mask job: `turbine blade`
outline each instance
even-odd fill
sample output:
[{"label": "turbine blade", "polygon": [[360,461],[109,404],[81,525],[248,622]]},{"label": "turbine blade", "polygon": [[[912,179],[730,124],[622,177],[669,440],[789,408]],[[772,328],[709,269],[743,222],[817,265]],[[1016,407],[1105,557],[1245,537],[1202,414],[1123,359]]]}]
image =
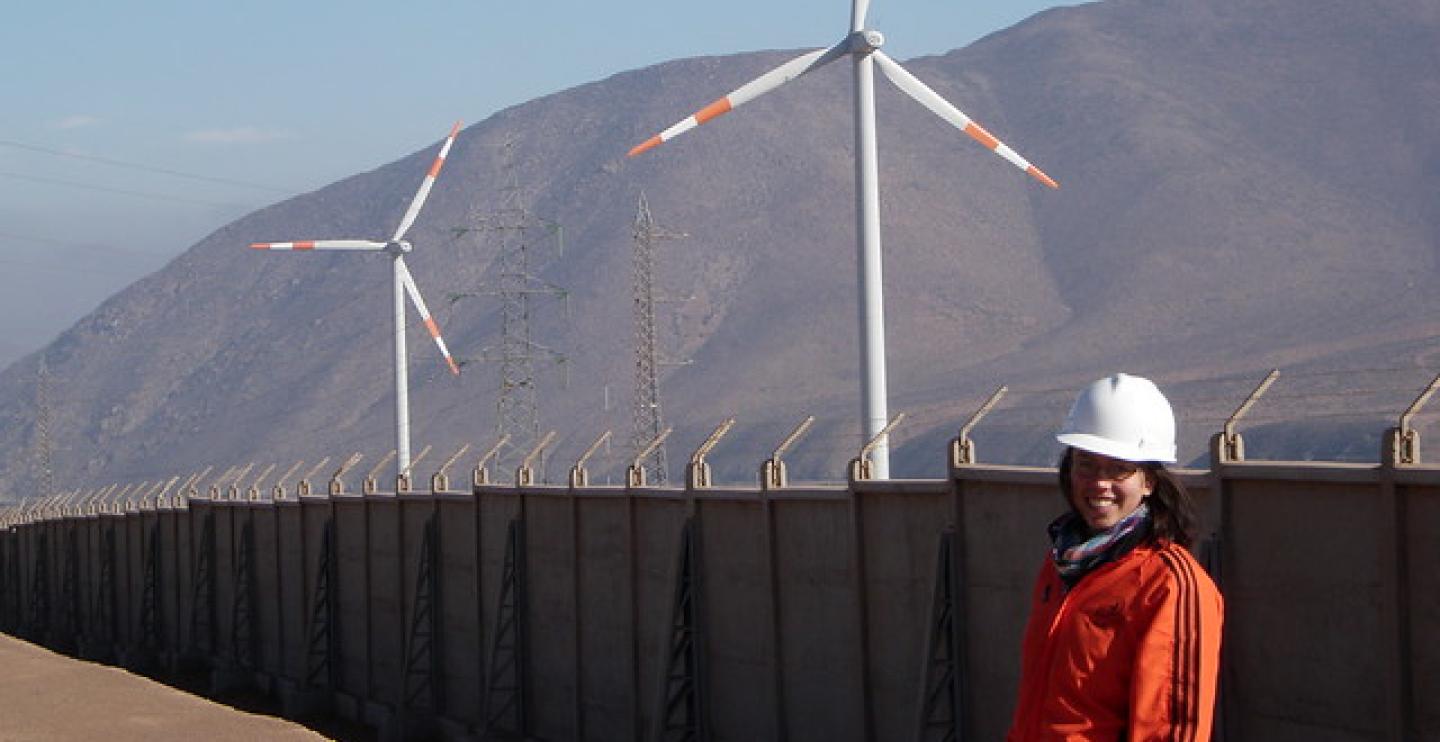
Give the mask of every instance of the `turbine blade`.
[{"label": "turbine blade", "polygon": [[386,244],[369,240],[360,240],[342,239],[340,240],[322,240],[266,243],[253,243],[249,246],[254,249],[286,251],[327,250],[376,251],[385,249]]},{"label": "turbine blade", "polygon": [[432,317],[402,257],[397,257],[396,260],[406,292],[419,313],[427,329],[439,348],[449,368],[453,375],[459,375],[459,369],[443,339],[438,326]]},{"label": "turbine blade", "polygon": [[730,111],[798,77],[821,67],[842,55],[848,50],[848,36],[847,40],[827,49],[818,49],[793,59],[749,82],[632,149],[626,155],[632,157],[647,151],[679,135]]},{"label": "turbine blade", "polygon": [[966,133],[977,141],[1050,188],[1058,188],[1058,184],[1041,170],[998,139],[882,52],[876,50],[873,55],[882,71],[895,85],[934,113]]},{"label": "turbine blade", "polygon": [[461,126],[461,122],[457,121],[453,126],[420,186],[405,214],[391,241],[399,242],[408,230],[412,226],[429,194]]},{"label": "turbine blade", "polygon": [[868,10],[869,0],[853,0],[852,9],[851,32],[859,31],[864,29]]}]

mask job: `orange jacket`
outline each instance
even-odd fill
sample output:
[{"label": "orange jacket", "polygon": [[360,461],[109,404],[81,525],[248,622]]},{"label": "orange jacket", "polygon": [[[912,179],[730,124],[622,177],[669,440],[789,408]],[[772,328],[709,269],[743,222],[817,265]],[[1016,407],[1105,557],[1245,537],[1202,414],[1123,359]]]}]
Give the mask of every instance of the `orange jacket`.
[{"label": "orange jacket", "polygon": [[1207,742],[1210,738],[1216,694],[1224,602],[1211,579],[1186,549],[1174,544],[1141,546],[1085,576],[1066,594],[1053,562],[1047,558],[1035,583],[1031,612],[1024,637],[1019,697],[1007,742],[1139,742],[1153,740]]}]

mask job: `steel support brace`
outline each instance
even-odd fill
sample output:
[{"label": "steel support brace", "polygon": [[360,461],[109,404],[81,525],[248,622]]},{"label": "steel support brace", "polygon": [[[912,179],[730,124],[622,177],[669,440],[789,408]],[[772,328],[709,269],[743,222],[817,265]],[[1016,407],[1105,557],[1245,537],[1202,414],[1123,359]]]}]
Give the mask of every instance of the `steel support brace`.
[{"label": "steel support brace", "polygon": [[50,616],[49,541],[48,534],[42,532],[37,536],[34,568],[31,585],[30,613],[26,633],[31,639],[39,643],[44,643],[46,633],[50,625]]},{"label": "steel support brace", "polygon": [[82,599],[80,581],[80,555],[78,531],[78,524],[72,523],[66,530],[64,562],[61,577],[62,581],[61,592],[61,648],[67,650],[74,648],[83,630]]},{"label": "steel support brace", "polygon": [[233,659],[238,668],[253,669],[256,665],[256,654],[258,646],[258,635],[256,624],[259,612],[255,609],[256,593],[256,579],[254,567],[254,536],[253,525],[248,519],[242,528],[234,575],[235,588],[232,605],[231,650]]},{"label": "steel support brace", "polygon": [[705,742],[710,738],[704,666],[704,638],[700,607],[701,596],[694,521],[692,516],[682,527],[666,665],[661,691],[660,705],[656,718],[656,740],[687,742]]},{"label": "steel support brace", "polygon": [[956,561],[956,531],[946,529],[939,538],[931,611],[930,632],[925,661],[925,680],[920,707],[920,717],[916,737],[919,742],[953,742],[963,739],[965,681],[962,622],[963,611],[960,604],[959,571]]},{"label": "steel support brace", "polygon": [[207,656],[215,651],[216,645],[215,629],[216,623],[216,591],[215,576],[216,542],[214,511],[206,513],[203,521],[199,547],[197,551],[192,603],[190,640],[192,650],[196,655]]},{"label": "steel support brace", "polygon": [[334,540],[335,525],[333,517],[325,521],[323,528],[315,581],[315,590],[312,599],[308,632],[309,641],[307,655],[306,685],[311,688],[335,689],[337,685],[339,666],[338,646],[337,575]]},{"label": "steel support brace", "polygon": [[443,694],[441,685],[440,662],[443,655],[439,621],[442,614],[439,572],[439,541],[437,513],[432,513],[424,528],[422,542],[420,547],[414,598],[411,611],[411,625],[407,641],[403,697],[405,712],[413,710],[437,714],[443,712]]},{"label": "steel support brace", "polygon": [[500,588],[484,705],[485,724],[482,739],[525,738],[529,733],[526,695],[528,651],[526,617],[526,585],[524,565],[524,520],[517,518],[511,520],[508,530],[501,584]]},{"label": "steel support brace", "polygon": [[149,651],[159,651],[163,645],[163,617],[160,610],[161,582],[161,554],[158,522],[151,527],[149,537],[149,547],[145,550],[144,565],[144,582],[142,600],[141,627],[142,646]]},{"label": "steel support brace", "polygon": [[100,566],[95,608],[92,613],[95,617],[96,635],[93,649],[101,656],[109,656],[118,635],[118,602],[115,531],[113,525],[108,525],[101,535]]},{"label": "steel support brace", "polygon": [[485,732],[481,739],[526,738],[530,730],[526,692],[526,671],[528,656],[526,617],[526,524],[522,519],[512,519],[505,540],[505,565],[500,580],[500,600],[495,608],[495,639],[490,652],[490,670],[485,681]]}]

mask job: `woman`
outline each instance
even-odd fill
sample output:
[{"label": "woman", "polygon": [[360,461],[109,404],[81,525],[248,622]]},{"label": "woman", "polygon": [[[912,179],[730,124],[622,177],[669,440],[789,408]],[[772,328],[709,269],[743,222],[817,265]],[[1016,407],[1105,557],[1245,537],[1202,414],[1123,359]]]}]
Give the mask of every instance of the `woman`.
[{"label": "woman", "polygon": [[1175,423],[1170,404],[1150,380],[1119,373],[1089,385],[1078,397],[1056,439],[1068,447],[1060,461],[1059,484],[1070,509],[1048,527],[1053,546],[1034,585],[1030,618],[1024,636],[1020,693],[1008,742],[1185,740],[1210,740],[1217,682],[1223,603],[1214,584],[1187,549],[1194,541],[1195,507],[1186,489],[1164,465],[1175,462]]}]

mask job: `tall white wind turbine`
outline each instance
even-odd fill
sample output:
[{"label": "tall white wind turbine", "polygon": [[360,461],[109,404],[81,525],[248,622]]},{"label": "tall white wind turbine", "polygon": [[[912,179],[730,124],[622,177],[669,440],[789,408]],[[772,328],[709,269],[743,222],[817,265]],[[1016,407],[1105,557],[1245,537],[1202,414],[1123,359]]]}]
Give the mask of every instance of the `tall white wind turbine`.
[{"label": "tall white wind turbine", "polygon": [[253,243],[250,248],[264,250],[328,250],[374,252],[383,251],[392,257],[394,357],[397,487],[400,478],[408,473],[411,463],[409,440],[408,382],[405,326],[406,322],[405,295],[409,295],[431,336],[439,348],[452,374],[459,375],[459,370],[406,265],[403,256],[412,250],[412,244],[403,238],[414,223],[430,192],[461,126],[458,120],[453,126],[392,237],[386,242],[358,239],[336,239],[293,242]]},{"label": "tall white wind turbine", "polygon": [[[1059,188],[1057,183],[879,50],[885,40],[880,32],[864,28],[869,0],[852,0],[851,31],[837,45],[803,54],[749,82],[632,149],[628,156],[636,156],[801,76],[848,55],[854,62],[855,167],[861,337],[863,428],[867,440],[878,436],[888,422],[881,259],[873,71],[877,61],[883,73],[902,91],[997,154],[1051,188]],[[873,475],[881,479],[889,478],[889,446],[883,438],[872,451]]]}]

